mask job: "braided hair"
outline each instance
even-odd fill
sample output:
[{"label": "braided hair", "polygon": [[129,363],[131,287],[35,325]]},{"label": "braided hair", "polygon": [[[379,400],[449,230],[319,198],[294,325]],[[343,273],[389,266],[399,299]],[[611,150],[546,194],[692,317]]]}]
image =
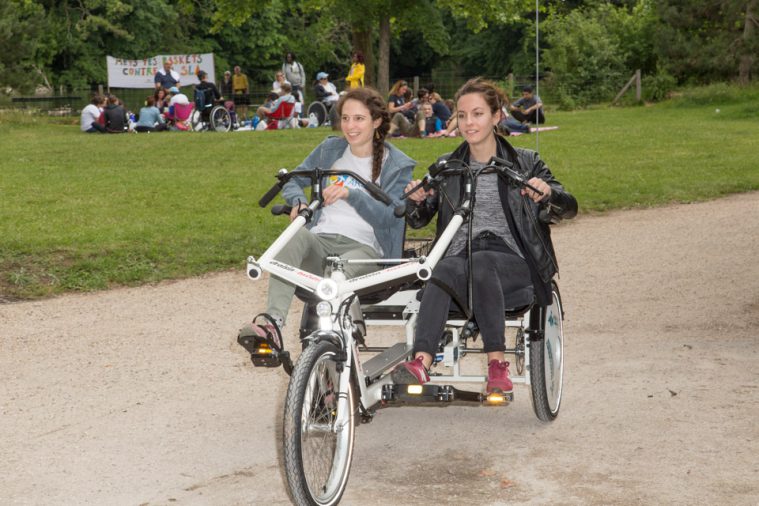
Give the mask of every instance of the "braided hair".
[{"label": "braided hair", "polygon": [[379,126],[374,130],[373,139],[372,182],[377,182],[381,172],[385,149],[384,142],[389,130],[390,124],[390,117],[385,101],[379,93],[375,89],[368,87],[352,89],[343,95],[341,97],[336,106],[337,108],[338,117],[341,117],[344,103],[348,100],[355,100],[366,106],[370,113],[372,121],[381,120]]}]

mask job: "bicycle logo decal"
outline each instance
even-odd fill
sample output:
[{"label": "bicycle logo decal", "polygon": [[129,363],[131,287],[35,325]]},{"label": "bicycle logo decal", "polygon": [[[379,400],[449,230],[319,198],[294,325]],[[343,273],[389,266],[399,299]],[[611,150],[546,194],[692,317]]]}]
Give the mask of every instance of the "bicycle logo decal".
[{"label": "bicycle logo decal", "polygon": [[556,327],[558,325],[558,321],[553,312],[551,312],[547,320],[548,324],[552,327]]},{"label": "bicycle logo decal", "polygon": [[328,185],[334,185],[351,189],[355,189],[365,191],[362,184],[352,177],[347,175],[333,175],[328,177]]}]

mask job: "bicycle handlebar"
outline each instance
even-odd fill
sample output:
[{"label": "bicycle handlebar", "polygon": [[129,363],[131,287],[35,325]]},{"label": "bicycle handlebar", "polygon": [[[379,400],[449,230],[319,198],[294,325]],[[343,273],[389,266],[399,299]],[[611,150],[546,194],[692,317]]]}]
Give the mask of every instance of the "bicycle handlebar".
[{"label": "bicycle handlebar", "polygon": [[[290,172],[283,168],[279,170],[276,176],[278,180],[266,193],[259,201],[259,207],[265,207],[279,194],[286,183],[291,179],[297,177],[309,177],[311,181],[312,191],[312,199],[316,199],[321,200],[320,179],[325,176],[350,176],[359,182],[367,191],[372,197],[388,206],[392,204],[392,198],[375,183],[367,180],[351,171],[337,170],[327,170],[318,168],[301,170]],[[273,214],[285,214],[279,208],[277,213],[272,209]]]},{"label": "bicycle handlebar", "polygon": [[282,189],[286,181],[283,177],[287,175],[287,170],[283,168],[278,171],[277,176],[278,180],[266,193],[259,201],[258,203],[261,208],[266,207],[279,193]]}]

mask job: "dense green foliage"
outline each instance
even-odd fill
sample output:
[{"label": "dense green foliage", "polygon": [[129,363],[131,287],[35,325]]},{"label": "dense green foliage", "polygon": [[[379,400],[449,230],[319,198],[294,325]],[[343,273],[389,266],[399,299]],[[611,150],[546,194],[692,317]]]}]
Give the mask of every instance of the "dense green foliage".
[{"label": "dense green foliage", "polygon": [[591,7],[572,10],[565,15],[556,14],[549,17],[544,26],[547,47],[544,51],[544,65],[549,71],[548,79],[553,91],[553,95],[560,105],[568,108],[597,102],[615,94],[632,73],[629,69],[640,69],[646,76],[656,72],[656,62],[653,51],[652,34],[656,21],[648,1],[641,1],[630,10],[603,3]]},{"label": "dense green foliage", "polygon": [[[105,55],[130,58],[185,52],[214,52],[219,69],[240,64],[252,80],[268,84],[286,51],[294,51],[310,74],[324,69],[335,77],[345,76],[353,47],[367,52],[369,82],[383,87],[391,77],[433,76],[444,71],[462,76],[484,75],[501,78],[510,73],[520,76],[534,75],[535,3],[528,0],[485,0],[473,3],[456,0],[373,0],[361,3],[350,0],[33,0],[0,0],[0,91],[28,93],[38,87],[80,89],[106,83]],[[723,82],[739,78],[745,84],[757,70],[757,0],[625,0],[610,2],[598,0],[540,1],[541,75],[549,75],[546,85],[560,105],[571,106],[606,100],[639,68],[652,88],[647,98],[661,99],[677,84]]]},{"label": "dense green foliage", "polygon": [[[239,268],[248,254],[260,255],[287,222],[256,206],[257,199],[272,185],[277,168],[295,166],[330,132],[322,128],[271,132],[179,133],[116,135],[82,134],[71,119],[0,113],[0,135],[4,154],[0,170],[0,300],[44,296],[66,291],[89,290],[190,276],[221,269]],[[559,130],[510,138],[514,145],[534,149],[538,140],[540,153],[554,172],[579,201],[582,214],[593,211],[708,199],[731,193],[759,189],[759,172],[755,167],[755,141],[759,133],[759,89],[718,85],[688,92],[681,97],[653,106],[550,113],[549,122],[560,126]],[[418,177],[438,155],[453,149],[461,139],[406,139],[393,142],[416,160]]]}]

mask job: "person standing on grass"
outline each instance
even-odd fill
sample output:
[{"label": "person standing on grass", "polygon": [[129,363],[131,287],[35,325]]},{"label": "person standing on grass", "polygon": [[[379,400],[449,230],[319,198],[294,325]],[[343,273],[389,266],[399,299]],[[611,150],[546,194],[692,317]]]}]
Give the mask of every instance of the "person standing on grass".
[{"label": "person standing on grass", "polygon": [[[485,167],[494,156],[510,161],[517,172],[544,195],[514,185],[496,173],[482,175],[476,180],[475,205],[469,218],[472,222],[471,260],[473,281],[472,310],[479,328],[488,362],[487,393],[512,391],[508,362],[504,361],[505,341],[505,324],[504,313],[509,297],[527,289],[534,292],[537,304],[546,305],[551,299],[551,281],[558,268],[548,226],[539,219],[540,204],[551,203],[558,217],[569,219],[577,214],[577,202],[555,178],[536,152],[511,146],[496,130],[506,98],[506,94],[490,81],[475,77],[463,85],[456,94],[456,117],[464,142],[451,154],[441,157],[451,163],[467,164],[473,170]],[[469,271],[468,242],[469,223],[465,223],[455,234],[445,255],[433,269],[431,282],[426,285],[421,301],[413,348],[414,358],[397,366],[391,374],[396,384],[424,384],[430,380],[428,371],[437,352],[449,311],[455,300],[466,301]],[[419,188],[408,197],[407,224],[414,228],[424,227],[437,214],[437,238],[452,218],[463,191],[460,177],[451,177],[444,181],[438,192]],[[410,192],[420,181],[413,181],[405,190]]]},{"label": "person standing on grass", "polygon": [[[323,205],[315,211],[313,219],[307,227],[300,229],[284,250],[277,255],[276,260],[322,276],[326,257],[337,254],[344,258],[376,259],[381,258],[399,258],[402,252],[404,220],[394,215],[394,206],[388,206],[376,200],[353,177],[331,176],[323,180]],[[393,145],[385,141],[389,128],[389,116],[383,99],[378,92],[370,88],[358,88],[349,91],[341,97],[336,105],[343,137],[329,137],[313,150],[295,170],[307,170],[320,167],[349,171],[377,184],[397,203],[411,178],[415,162]],[[272,276],[269,282],[266,314],[281,328],[285,323],[296,286]],[[293,208],[290,217],[294,221],[299,210],[309,202],[303,190],[310,185],[310,177],[292,178],[283,188],[283,197]],[[280,330],[267,321],[254,322],[241,329],[240,337],[261,336],[279,340]],[[345,274],[349,279],[378,269],[377,265],[351,264],[345,266]]]},{"label": "person standing on grass", "polygon": [[241,72],[241,66],[234,66],[234,75],[232,76],[233,90],[234,93],[233,98],[236,110],[239,111],[242,120],[247,119],[247,113],[250,102],[249,93],[249,85],[247,76]]},{"label": "person standing on grass", "polygon": [[365,66],[363,53],[360,51],[355,51],[352,56],[352,63],[348,75],[345,79],[349,89],[364,87]]},{"label": "person standing on grass", "polygon": [[306,82],[306,75],[303,67],[300,62],[297,61],[294,53],[288,52],[285,56],[285,61],[282,66],[282,72],[284,73],[285,79],[292,85],[292,91],[298,102],[303,102],[305,98],[303,89]]},{"label": "person standing on grass", "polygon": [[173,63],[170,59],[166,59],[163,63],[163,69],[159,69],[154,76],[154,84],[156,89],[162,88],[167,89],[180,86],[180,74],[173,70]]},{"label": "person standing on grass", "polygon": [[222,96],[227,100],[232,100],[234,95],[233,84],[231,73],[228,69],[224,73],[223,80],[221,81],[219,89]]}]

